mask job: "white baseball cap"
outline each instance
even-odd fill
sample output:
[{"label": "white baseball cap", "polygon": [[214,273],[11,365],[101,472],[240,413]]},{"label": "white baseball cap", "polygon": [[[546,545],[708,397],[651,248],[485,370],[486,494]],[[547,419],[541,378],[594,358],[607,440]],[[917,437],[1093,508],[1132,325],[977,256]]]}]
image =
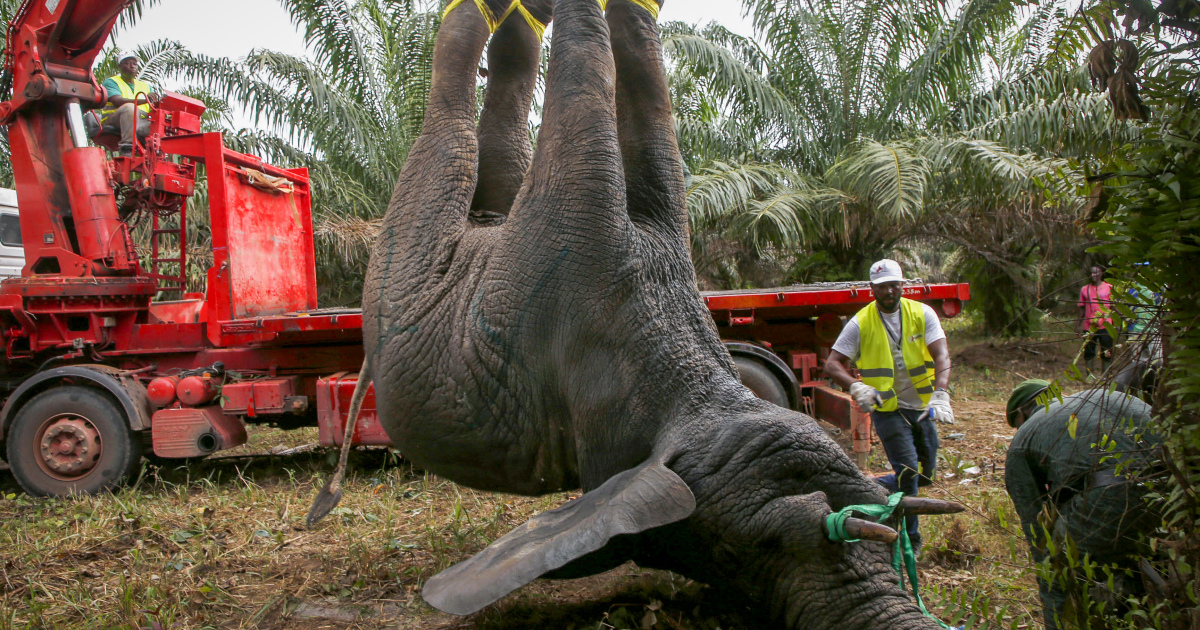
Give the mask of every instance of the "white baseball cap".
[{"label": "white baseball cap", "polygon": [[140,58],[136,52],[131,50],[127,50],[119,53],[117,58],[118,64],[129,58],[137,58],[140,62]]},{"label": "white baseball cap", "polygon": [[904,280],[902,271],[900,265],[896,261],[889,259],[883,259],[872,264],[870,270],[870,282],[873,284],[878,284],[890,282],[901,282]]}]

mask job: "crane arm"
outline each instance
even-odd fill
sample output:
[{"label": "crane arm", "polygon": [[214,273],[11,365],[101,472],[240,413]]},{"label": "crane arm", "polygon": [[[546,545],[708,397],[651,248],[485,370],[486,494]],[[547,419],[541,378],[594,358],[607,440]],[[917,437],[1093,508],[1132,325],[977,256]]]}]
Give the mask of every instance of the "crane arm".
[{"label": "crane arm", "polygon": [[8,27],[4,63],[5,76],[11,81],[12,100],[0,104],[0,123],[9,124],[14,115],[34,102],[49,99],[77,99],[83,105],[100,106],[107,97],[91,73],[91,67],[106,41],[118,17],[135,0],[26,0]]},{"label": "crane arm", "polygon": [[119,220],[111,171],[102,149],[88,146],[81,112],[104,104],[107,96],[90,69],[122,11],[136,0],[26,0],[8,26],[3,65],[5,83],[11,81],[11,99],[0,103],[0,123],[7,128],[27,264],[23,274],[59,274],[69,276],[124,275],[136,272],[137,261],[127,227]]}]

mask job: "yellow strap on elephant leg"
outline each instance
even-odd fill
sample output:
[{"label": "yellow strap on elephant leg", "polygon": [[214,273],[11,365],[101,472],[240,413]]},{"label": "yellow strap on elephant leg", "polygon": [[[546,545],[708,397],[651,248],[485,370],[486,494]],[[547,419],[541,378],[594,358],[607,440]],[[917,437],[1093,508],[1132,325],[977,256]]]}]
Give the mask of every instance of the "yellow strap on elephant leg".
[{"label": "yellow strap on elephant leg", "polygon": [[537,20],[523,5],[521,0],[513,0],[506,12],[500,19],[501,24],[515,11],[520,13],[539,40],[543,38],[546,25]]},{"label": "yellow strap on elephant leg", "polygon": [[[484,19],[488,27],[490,33],[494,33],[498,27],[500,22],[495,20],[490,10],[487,6],[485,0],[473,0]],[[464,2],[464,0],[452,0],[443,12],[442,17],[443,22],[447,18],[452,11]]]},{"label": "yellow strap on elephant leg", "polygon": [[463,3],[464,0],[452,0],[447,6],[444,10],[441,17],[442,17],[443,22],[453,10]]},{"label": "yellow strap on elephant leg", "polygon": [[[627,0],[642,7],[648,11],[655,20],[658,20],[659,10],[659,5],[653,0]],[[606,11],[608,0],[598,0],[600,6],[602,10]]]},{"label": "yellow strap on elephant leg", "polygon": [[628,0],[646,9],[651,15],[653,19],[657,20],[659,13],[659,5],[653,0]]},{"label": "yellow strap on elephant leg", "polygon": [[498,23],[503,23],[517,8],[520,4],[520,0],[512,0],[512,1],[502,16],[499,18]]},{"label": "yellow strap on elephant leg", "polygon": [[475,3],[483,16],[488,26],[490,33],[493,33],[498,29],[502,19],[496,20],[487,5],[485,0],[475,0]]},{"label": "yellow strap on elephant leg", "polygon": [[514,8],[520,13],[539,40],[543,39],[546,26],[534,17],[523,5],[520,0],[515,0],[509,10],[510,14]]},{"label": "yellow strap on elephant leg", "polygon": [[[521,4],[520,0],[513,0],[506,11],[499,19],[495,19],[485,0],[473,0],[488,26],[490,33],[494,33],[513,11],[519,11],[539,39],[543,38],[546,25],[538,20]],[[452,10],[458,7],[465,0],[453,0],[443,12],[442,19],[445,20]]]}]

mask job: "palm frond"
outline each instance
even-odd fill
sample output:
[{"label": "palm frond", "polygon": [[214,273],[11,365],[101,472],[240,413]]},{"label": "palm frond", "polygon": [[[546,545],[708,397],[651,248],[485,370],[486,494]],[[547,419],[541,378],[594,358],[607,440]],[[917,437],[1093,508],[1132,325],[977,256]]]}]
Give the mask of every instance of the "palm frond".
[{"label": "palm frond", "polygon": [[795,187],[807,188],[807,183],[796,174],[776,165],[752,164],[730,164],[715,162],[690,178],[687,194],[689,216],[693,230],[702,230],[706,227],[728,222],[730,218],[745,211],[757,199],[775,195],[777,190]]},{"label": "palm frond", "polygon": [[728,104],[736,104],[741,110],[741,115],[761,125],[777,129],[794,130],[800,127],[801,119],[791,102],[776,90],[767,78],[756,72],[732,54],[729,50],[701,37],[692,35],[676,35],[664,40],[663,45],[668,54],[689,66],[695,75],[705,77],[713,95],[718,96]]},{"label": "palm frond", "polygon": [[907,143],[895,142],[885,144],[870,140],[864,140],[853,147],[843,159],[833,166],[825,178],[835,187],[850,193],[861,203],[870,205],[894,220],[907,219],[919,215],[923,207],[926,183],[929,173],[927,161]]}]

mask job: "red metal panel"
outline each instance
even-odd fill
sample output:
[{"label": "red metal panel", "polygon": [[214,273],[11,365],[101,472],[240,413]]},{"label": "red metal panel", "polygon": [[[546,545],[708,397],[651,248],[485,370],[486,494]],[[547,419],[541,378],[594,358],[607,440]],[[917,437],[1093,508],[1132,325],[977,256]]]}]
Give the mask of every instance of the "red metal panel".
[{"label": "red metal panel", "polygon": [[847,393],[836,390],[826,386],[813,387],[812,394],[816,417],[848,431],[852,427],[851,414],[855,407],[852,400]]},{"label": "red metal panel", "polygon": [[224,414],[217,405],[200,408],[185,408],[163,409],[156,412],[152,419],[152,445],[156,455],[169,458],[198,457],[244,444],[247,439],[245,424],[235,417]]},{"label": "red metal panel", "polygon": [[155,323],[169,323],[190,324],[204,322],[204,309],[205,303],[203,299],[187,299],[185,300],[152,302],[149,307],[150,322]]},{"label": "red metal panel", "polygon": [[[162,150],[205,162],[209,176],[209,196],[214,262],[208,273],[209,324],[208,335],[211,342],[218,346],[257,340],[253,334],[247,338],[225,339],[226,334],[253,333],[235,326],[226,333],[221,322],[316,309],[316,283],[308,174],[302,169],[285,170],[264,163],[256,157],[238,153],[224,147],[219,132],[166,138],[162,142]],[[243,166],[272,176],[285,178],[294,186],[291,193],[261,190],[246,183]]]},{"label": "red metal panel", "polygon": [[790,366],[796,375],[801,387],[809,387],[815,385],[819,379],[818,366],[818,357],[816,353],[808,352],[800,352],[790,351],[787,353],[790,360]]},{"label": "red metal panel", "polygon": [[298,387],[298,376],[279,378],[267,378],[226,384],[221,392],[225,399],[223,407],[226,412],[232,414],[243,414],[254,417],[260,414],[280,413],[289,409],[287,399],[296,395]]},{"label": "red metal panel", "polygon": [[[19,304],[27,319],[23,324],[20,337],[28,340],[28,350],[34,352],[50,348],[89,343],[97,348],[126,348],[138,320],[143,317],[154,289],[153,281],[142,278],[91,278],[83,279],[51,276],[45,277],[6,278],[0,285],[0,295],[6,296],[4,305]],[[10,357],[25,354],[9,344]]]},{"label": "red metal panel", "polygon": [[[224,200],[228,229],[230,285],[234,319],[278,314],[315,308],[308,300],[307,274],[304,269],[307,260],[305,242],[312,242],[311,227],[302,224],[295,193],[285,194],[262,191],[245,184],[241,170],[227,166],[223,172],[226,183]],[[215,174],[209,170],[210,179]]]},{"label": "red metal panel", "polygon": [[[343,372],[317,380],[317,401],[319,436],[320,444],[328,446],[340,446],[343,442],[348,410],[358,375]],[[366,393],[352,439],[352,443],[358,445],[391,445],[390,439],[379,423],[376,411],[373,384]]]},{"label": "red metal panel", "polygon": [[57,276],[37,276],[39,277],[6,278],[0,286],[0,292],[28,297],[42,297],[55,298],[89,296],[141,296],[148,301],[157,291],[154,281],[146,278],[92,278],[85,281]]},{"label": "red metal panel", "polygon": [[217,327],[224,345],[255,343],[293,344],[302,343],[336,342],[343,343],[349,342],[361,343],[362,311],[347,311],[334,313],[292,313],[276,316],[219,322]]},{"label": "red metal panel", "polygon": [[359,368],[363,359],[363,348],[361,342],[355,344],[335,345],[309,345],[278,347],[247,347],[191,349],[155,352],[150,350],[122,353],[103,353],[112,356],[126,355],[132,358],[144,357],[157,365],[156,373],[161,374],[178,369],[184,370],[207,366],[219,361],[223,363],[227,371],[248,372],[269,376],[299,375],[304,379],[312,377],[311,384],[301,381],[302,389],[296,393],[315,397],[315,377]]},{"label": "red metal panel", "polygon": [[[113,355],[159,353],[198,352],[206,347],[203,323],[189,324],[170,323],[172,324],[143,324],[135,325],[131,336],[127,345],[119,346],[117,350],[104,353]],[[198,367],[200,363],[194,365],[189,362],[186,368]]]}]

